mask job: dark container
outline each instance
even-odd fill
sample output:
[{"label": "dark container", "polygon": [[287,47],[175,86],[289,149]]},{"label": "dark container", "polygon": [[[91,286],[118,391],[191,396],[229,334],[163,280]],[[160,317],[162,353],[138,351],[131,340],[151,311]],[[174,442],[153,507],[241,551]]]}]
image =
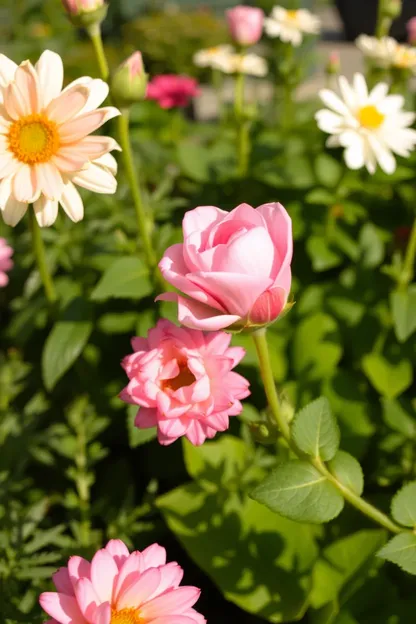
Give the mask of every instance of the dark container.
[{"label": "dark container", "polygon": [[[376,22],[378,5],[378,0],[335,0],[336,5],[344,25],[345,34],[348,40],[354,40],[362,33],[371,35],[374,34]],[[404,41],[407,39],[406,24],[408,20],[416,15],[416,0],[404,0],[402,14],[392,25],[391,35],[400,41]]]}]

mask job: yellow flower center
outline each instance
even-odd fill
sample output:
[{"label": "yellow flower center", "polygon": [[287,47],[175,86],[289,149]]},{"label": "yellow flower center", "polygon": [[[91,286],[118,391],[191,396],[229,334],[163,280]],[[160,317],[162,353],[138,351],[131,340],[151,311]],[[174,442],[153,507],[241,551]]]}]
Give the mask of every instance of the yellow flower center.
[{"label": "yellow flower center", "polygon": [[397,49],[394,65],[402,69],[405,69],[416,65],[416,55],[414,50],[409,50],[403,47]]},{"label": "yellow flower center", "polygon": [[363,107],[358,111],[357,116],[359,122],[362,127],[373,130],[379,128],[382,124],[386,116],[379,112],[377,108],[373,105],[368,105]]},{"label": "yellow flower center", "polygon": [[32,165],[38,163],[43,163],[49,161],[54,154],[59,150],[60,142],[57,124],[49,119],[43,114],[33,114],[22,118],[14,122],[9,129],[8,137],[9,148],[18,160],[24,163]]},{"label": "yellow flower center", "polygon": [[189,369],[186,363],[179,363],[179,372],[177,376],[173,378],[164,380],[162,384],[163,389],[170,389],[175,391],[182,387],[191,385],[197,380],[193,374]]},{"label": "yellow flower center", "polygon": [[298,17],[298,11],[296,10],[287,10],[287,18],[291,21],[296,22]]},{"label": "yellow flower center", "polygon": [[111,617],[110,624],[145,624],[145,621],[141,618],[137,609],[127,608],[119,611],[113,610]]}]

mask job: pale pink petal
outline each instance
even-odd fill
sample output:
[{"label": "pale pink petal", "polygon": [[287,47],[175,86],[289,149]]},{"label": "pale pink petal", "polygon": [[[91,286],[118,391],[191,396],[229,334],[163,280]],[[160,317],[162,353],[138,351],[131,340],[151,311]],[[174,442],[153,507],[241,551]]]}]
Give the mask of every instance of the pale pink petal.
[{"label": "pale pink petal", "polygon": [[118,597],[116,606],[117,610],[140,607],[157,588],[161,579],[161,572],[156,568],[152,568],[143,572],[138,578],[138,579],[121,591]]},{"label": "pale pink petal", "polygon": [[228,273],[238,273],[253,276],[257,276],[261,279],[271,275],[275,254],[275,248],[267,230],[263,227],[255,227],[237,238],[232,242],[225,246],[223,252],[213,261],[212,271],[224,271]]},{"label": "pale pink petal", "polygon": [[201,622],[205,622],[205,620],[197,620],[192,617],[181,615],[175,614],[177,615],[168,615],[152,619],[152,624],[195,624]]},{"label": "pale pink petal", "polygon": [[105,549],[114,559],[119,569],[124,563],[129,556],[130,555],[129,551],[127,547],[123,541],[119,539],[112,539],[106,544]]},{"label": "pale pink petal", "polygon": [[18,201],[30,203],[34,202],[39,197],[41,189],[39,182],[38,177],[34,168],[24,164],[18,170],[12,181],[12,190],[15,197]]},{"label": "pale pink petal", "polygon": [[113,593],[113,599],[116,603],[120,595],[132,582],[137,580],[140,576],[142,559],[140,551],[135,551],[129,555],[122,565],[115,583]]},{"label": "pale pink petal", "polygon": [[165,293],[154,299],[157,301],[174,301],[178,303],[178,318],[179,322],[189,328],[200,329],[206,331],[216,331],[228,327],[241,319],[240,315],[220,314],[218,310],[194,300],[183,297],[174,293]]},{"label": "pale pink petal", "polygon": [[17,64],[3,54],[0,54],[0,87],[4,87],[8,85],[14,78],[15,73],[17,69]]},{"label": "pale pink petal", "polygon": [[56,98],[62,90],[63,78],[63,66],[61,57],[57,54],[49,50],[43,52],[35,66],[38,76],[40,90],[43,100],[43,106],[46,107],[52,99]]},{"label": "pale pink petal", "polygon": [[45,592],[40,595],[39,602],[43,610],[49,615],[61,624],[87,624],[79,608],[77,601],[75,597],[53,592]]},{"label": "pale pink petal", "polygon": [[112,597],[114,580],[118,572],[118,567],[110,553],[105,549],[100,549],[94,556],[91,563],[91,580],[95,590],[101,601],[111,601]]},{"label": "pale pink petal", "polygon": [[81,578],[85,577],[89,578],[91,566],[90,562],[83,558],[78,556],[73,556],[69,558],[68,565],[68,570],[71,581],[75,589],[76,582]]},{"label": "pale pink petal", "polygon": [[83,219],[84,213],[84,207],[82,199],[78,191],[70,181],[64,184],[63,191],[59,200],[65,212],[73,222],[77,222]]},{"label": "pale pink petal", "polygon": [[144,619],[160,617],[166,615],[171,615],[180,614],[188,608],[193,606],[198,599],[201,591],[198,588],[189,586],[184,586],[166,593],[153,599],[144,605],[142,606],[140,614]]},{"label": "pale pink petal", "polygon": [[31,113],[38,113],[41,108],[41,104],[37,74],[32,64],[28,61],[24,61],[17,69],[14,78],[16,85],[20,92],[26,100]]},{"label": "pale pink petal", "polygon": [[60,128],[60,137],[62,143],[72,143],[79,140],[92,133],[107,121],[119,115],[120,113],[115,107],[106,107],[83,114],[62,125]]},{"label": "pale pink petal", "polygon": [[189,424],[188,422],[184,423],[181,419],[169,418],[164,419],[159,417],[158,422],[158,429],[165,437],[170,438],[176,439],[182,436],[187,432]]},{"label": "pale pink petal", "polygon": [[26,212],[29,204],[24,202],[20,202],[15,199],[11,194],[6,202],[0,206],[0,210],[5,224],[9,225],[13,227],[22,219]]},{"label": "pale pink petal", "polygon": [[193,445],[198,446],[202,445],[204,443],[207,436],[206,428],[202,426],[202,424],[197,420],[193,420],[190,424],[186,432],[186,436]]},{"label": "pale pink petal", "polygon": [[92,618],[92,624],[111,624],[111,607],[109,603],[101,603],[96,610]]},{"label": "pale pink petal", "polygon": [[109,170],[111,174],[116,175],[117,171],[118,168],[116,159],[110,154],[108,153],[94,160],[94,164],[104,167]]},{"label": "pale pink petal", "polygon": [[250,322],[255,325],[264,325],[269,323],[276,319],[281,313],[286,305],[288,293],[284,290],[278,287],[274,287],[261,294],[254,304],[249,314]]},{"label": "pale pink petal", "polygon": [[87,87],[89,91],[89,98],[82,112],[84,113],[89,112],[99,107],[106,98],[109,91],[109,85],[100,79],[95,79],[85,76],[77,79],[69,84],[64,90],[65,91],[76,85],[83,85]]},{"label": "pale pink petal", "polygon": [[61,147],[57,153],[53,156],[51,158],[50,162],[55,165],[58,170],[63,173],[73,174],[79,172],[87,166],[88,160],[84,154],[78,153],[71,145],[66,147]]},{"label": "pale pink petal", "polygon": [[8,114],[13,120],[17,120],[22,117],[30,115],[31,111],[30,102],[26,95],[22,93],[15,82],[11,82],[4,92],[4,105]]},{"label": "pale pink petal", "polygon": [[52,579],[58,592],[69,595],[74,595],[73,586],[70,579],[67,567],[61,567],[52,575]]},{"label": "pale pink petal", "polygon": [[[271,203],[262,205],[257,209],[262,215],[265,221],[270,236],[275,246],[275,261],[271,277],[276,278],[282,268],[289,266],[292,260],[293,250],[292,221],[290,217],[282,205],[278,203]],[[279,281],[279,286],[289,291],[290,289],[290,283]]]},{"label": "pale pink petal", "polygon": [[182,222],[183,234],[185,239],[194,232],[200,232],[204,231],[211,226],[221,221],[228,213],[214,206],[201,206],[187,212],[186,213]]},{"label": "pale pink petal", "polygon": [[35,167],[39,190],[50,200],[59,200],[64,189],[64,185],[62,177],[56,165],[50,162],[44,162],[46,163],[37,164]]},{"label": "pale pink petal", "polygon": [[89,93],[88,89],[80,85],[61,93],[58,97],[54,98],[49,104],[46,110],[47,117],[60,125],[65,123],[69,120],[73,119],[84,107],[88,99]]},{"label": "pale pink petal", "polygon": [[100,604],[100,600],[94,588],[90,579],[86,578],[80,578],[75,585],[75,594],[81,612],[86,620],[90,622],[97,606]]},{"label": "pale pink petal", "polygon": [[117,142],[112,137],[103,137],[96,135],[88,136],[73,145],[69,145],[64,148],[68,153],[71,149],[75,154],[84,156],[84,161],[94,161],[104,155],[113,150],[119,150],[121,149]]},{"label": "pale pink petal", "polygon": [[12,176],[21,168],[22,164],[15,158],[11,152],[7,151],[0,154],[0,178],[2,179],[7,177]]},{"label": "pale pink petal", "polygon": [[112,173],[108,170],[93,163],[90,163],[86,169],[78,173],[72,177],[73,183],[96,193],[113,194],[117,188],[117,182]]},{"label": "pale pink petal", "polygon": [[159,585],[157,589],[157,595],[159,595],[171,588],[177,588],[180,584],[182,580],[184,572],[182,568],[175,562],[171,562],[160,568],[161,574],[161,580]]},{"label": "pale pink petal", "polygon": [[140,407],[136,416],[134,423],[136,427],[141,428],[151,428],[157,425],[157,413],[155,408]]},{"label": "pale pink petal", "polygon": [[57,200],[50,200],[45,197],[46,196],[42,196],[33,203],[33,208],[35,212],[35,216],[38,223],[40,227],[47,227],[53,224],[57,218],[58,210],[58,204]]},{"label": "pale pink petal", "polygon": [[161,566],[166,564],[166,552],[165,548],[156,543],[154,543],[145,549],[141,552],[143,563],[143,570],[151,567],[156,567]]}]

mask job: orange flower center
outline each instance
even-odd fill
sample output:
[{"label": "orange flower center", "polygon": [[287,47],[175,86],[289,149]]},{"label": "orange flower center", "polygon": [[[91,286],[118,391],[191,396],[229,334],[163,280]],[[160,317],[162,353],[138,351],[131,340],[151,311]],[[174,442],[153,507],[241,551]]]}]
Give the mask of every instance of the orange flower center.
[{"label": "orange flower center", "polygon": [[127,608],[119,611],[113,610],[111,617],[110,624],[145,624],[145,621],[141,618],[137,609]]},{"label": "orange flower center", "polygon": [[175,391],[182,387],[190,385],[196,381],[196,379],[192,372],[189,369],[186,363],[179,363],[179,372],[177,376],[173,378],[162,381],[162,385],[163,389],[170,389]]},{"label": "orange flower center", "polygon": [[9,130],[8,137],[9,149],[19,161],[30,165],[47,162],[59,150],[60,142],[57,124],[49,119],[43,114],[34,114],[23,117],[12,124]]},{"label": "orange flower center", "polygon": [[403,69],[411,67],[416,64],[416,55],[414,50],[408,50],[403,47],[397,50],[397,54],[394,62],[395,66]]},{"label": "orange flower center", "polygon": [[386,116],[379,112],[375,106],[371,105],[367,105],[358,110],[357,117],[359,122],[362,127],[373,130],[379,128],[382,124]]},{"label": "orange flower center", "polygon": [[297,10],[288,10],[286,14],[287,14],[287,18],[291,21],[297,22],[298,12]]}]

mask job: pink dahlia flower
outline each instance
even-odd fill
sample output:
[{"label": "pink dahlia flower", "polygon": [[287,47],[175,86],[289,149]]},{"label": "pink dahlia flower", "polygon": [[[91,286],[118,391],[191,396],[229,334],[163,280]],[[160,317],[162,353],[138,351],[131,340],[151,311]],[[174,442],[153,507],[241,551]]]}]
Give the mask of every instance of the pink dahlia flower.
[{"label": "pink dahlia flower", "polygon": [[7,285],[9,280],[7,273],[13,266],[13,261],[10,259],[13,254],[13,249],[9,246],[4,238],[0,238],[0,287],[3,287]]},{"label": "pink dahlia flower", "polygon": [[157,426],[159,442],[164,445],[170,444],[180,437],[185,436],[195,445],[200,445],[208,438],[214,437],[217,432],[227,430],[230,416],[238,415],[242,410],[241,400],[250,394],[247,380],[231,370],[244,358],[245,350],[239,347],[229,347],[231,336],[222,332],[205,334],[201,331],[178,327],[163,318],[148,333],[148,338],[137,337],[132,340],[133,354],[125,357],[122,364],[130,380],[120,396],[124,401],[141,406],[134,424],[141,429]]},{"label": "pink dahlia flower", "polygon": [[72,221],[82,220],[84,212],[83,203],[76,186],[80,186],[98,193],[115,193],[116,181],[114,177],[117,167],[115,160],[109,152],[119,148],[113,138],[102,136],[90,135],[107,121],[120,113],[113,107],[97,108],[108,95],[108,85],[101,80],[83,77],[71,83],[63,91],[63,65],[59,54],[45,50],[34,67],[29,61],[25,61],[19,66],[5,56],[0,54],[0,208],[4,221],[14,227],[21,219],[31,203],[40,226],[49,226],[56,220],[59,203]]},{"label": "pink dahlia flower", "polygon": [[170,74],[155,76],[148,85],[147,90],[147,98],[158,102],[161,108],[168,109],[178,107],[186,107],[192,98],[199,95],[198,83],[195,79],[185,76]]},{"label": "pink dahlia flower", "polygon": [[226,12],[229,29],[232,37],[235,42],[242,46],[247,46],[256,44],[260,39],[262,35],[264,20],[264,13],[262,9],[243,5],[239,5]]},{"label": "pink dahlia flower", "polygon": [[202,206],[186,213],[183,222],[184,242],[168,248],[158,266],[166,281],[182,292],[186,297],[172,293],[161,294],[159,299],[178,301],[178,320],[188,327],[212,331],[230,326],[239,327],[259,327],[273,322],[283,311],[286,305],[291,286],[292,239],[291,220],[283,206],[277,203],[268,203],[255,209],[245,203],[228,212],[213,206]]},{"label": "pink dahlia flower", "polygon": [[78,556],[71,556],[66,567],[61,568],[52,576],[57,592],[42,592],[39,601],[41,606],[51,618],[48,624],[205,624],[205,618],[192,608],[198,599],[200,592],[198,588],[190,586],[180,586],[183,574],[181,567],[175,562],[166,563],[166,550],[156,543],[141,551],[130,552],[121,540],[110,540],[104,549],[98,550],[90,562]]}]

